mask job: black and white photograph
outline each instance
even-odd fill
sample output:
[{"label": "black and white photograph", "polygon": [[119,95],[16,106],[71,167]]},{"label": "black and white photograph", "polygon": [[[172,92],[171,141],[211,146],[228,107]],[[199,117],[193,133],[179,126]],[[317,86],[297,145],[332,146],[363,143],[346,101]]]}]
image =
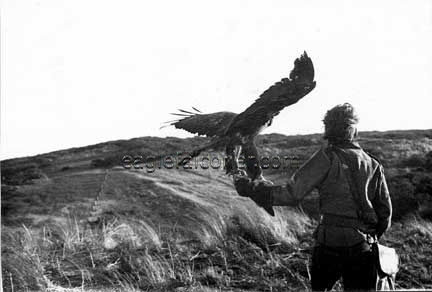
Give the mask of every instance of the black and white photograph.
[{"label": "black and white photograph", "polygon": [[1,292],[122,292],[161,291],[189,292],[366,291],[432,291],[432,0],[389,0],[377,1],[332,0],[328,1],[238,0],[203,1],[89,0],[4,0],[1,4],[0,162],[1,168]]}]

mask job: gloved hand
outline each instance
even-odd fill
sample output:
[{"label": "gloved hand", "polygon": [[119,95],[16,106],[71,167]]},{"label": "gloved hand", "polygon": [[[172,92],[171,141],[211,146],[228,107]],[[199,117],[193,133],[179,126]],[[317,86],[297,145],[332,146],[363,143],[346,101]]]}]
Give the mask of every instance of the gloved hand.
[{"label": "gloved hand", "polygon": [[378,227],[377,220],[378,222],[377,217],[375,212],[371,211],[366,213],[364,212],[361,213],[361,222],[362,220],[364,226],[362,226],[361,231],[373,237],[379,237],[383,234],[382,233],[378,235],[377,228]]},{"label": "gloved hand", "polygon": [[250,192],[252,192],[253,184],[251,180],[246,174],[244,171],[238,171],[238,173],[234,174],[233,177],[234,185],[239,195],[244,197],[248,197]]},{"label": "gloved hand", "polygon": [[262,207],[272,216],[274,216],[272,191],[273,183],[269,181],[265,180],[257,180],[253,181],[246,176],[244,172],[239,172],[238,174],[234,174],[234,184],[237,191],[240,196],[249,197],[258,205]]}]

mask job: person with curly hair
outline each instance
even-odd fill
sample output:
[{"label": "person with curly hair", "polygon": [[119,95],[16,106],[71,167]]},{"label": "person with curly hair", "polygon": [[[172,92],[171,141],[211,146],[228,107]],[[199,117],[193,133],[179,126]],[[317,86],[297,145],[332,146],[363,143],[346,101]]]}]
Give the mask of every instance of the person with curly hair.
[{"label": "person with curly hair", "polygon": [[375,290],[376,277],[372,255],[368,237],[380,237],[390,227],[392,208],[383,168],[379,160],[363,150],[357,142],[358,133],[357,128],[358,118],[352,105],[345,103],[328,110],[323,120],[325,129],[324,136],[328,143],[310,157],[292,176],[285,185],[274,185],[268,181],[252,181],[241,171],[234,176],[234,183],[237,191],[240,195],[249,197],[270,213],[273,213],[272,206],[296,206],[314,189],[318,189],[320,218],[319,223],[314,233],[315,242],[312,255],[311,280],[312,291],[331,290],[336,281],[341,278],[345,290]]}]

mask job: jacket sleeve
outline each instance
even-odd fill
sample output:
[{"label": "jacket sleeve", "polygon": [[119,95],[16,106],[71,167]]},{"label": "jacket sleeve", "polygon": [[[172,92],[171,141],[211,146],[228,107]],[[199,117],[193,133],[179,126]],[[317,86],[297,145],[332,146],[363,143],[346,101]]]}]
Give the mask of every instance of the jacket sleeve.
[{"label": "jacket sleeve", "polygon": [[303,164],[293,175],[284,186],[274,186],[272,190],[273,204],[275,206],[295,206],[299,204],[307,194],[308,194],[322,182],[326,177],[331,165],[330,159],[323,148],[313,154],[310,159]]},{"label": "jacket sleeve", "polygon": [[378,178],[376,192],[372,202],[373,207],[377,216],[378,221],[376,227],[375,227],[378,238],[390,227],[391,223],[392,210],[392,206],[390,196],[387,185],[384,173],[383,167],[380,165],[377,171],[379,176]]}]

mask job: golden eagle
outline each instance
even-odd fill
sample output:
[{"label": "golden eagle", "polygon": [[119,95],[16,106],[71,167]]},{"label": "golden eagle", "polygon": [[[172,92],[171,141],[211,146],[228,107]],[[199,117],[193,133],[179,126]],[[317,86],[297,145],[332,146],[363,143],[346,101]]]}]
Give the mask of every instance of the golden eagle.
[{"label": "golden eagle", "polygon": [[[314,69],[312,61],[308,56],[306,52],[294,61],[294,68],[290,73],[289,78],[284,78],[262,93],[258,99],[244,111],[239,114],[228,112],[218,112],[209,114],[205,114],[193,107],[194,112],[182,110],[178,113],[173,114],[181,117],[179,119],[167,122],[167,126],[172,125],[179,129],[183,129],[189,132],[207,136],[212,138],[209,143],[193,151],[189,157],[197,156],[203,151],[207,149],[214,149],[225,147],[227,157],[231,157],[236,163],[241,152],[246,159],[246,169],[249,176],[253,179],[262,179],[262,170],[258,163],[258,154],[254,139],[262,130],[271,125],[272,120],[284,108],[295,103],[315,88],[316,84],[314,80]],[[232,160],[227,160],[231,162],[227,164],[227,173],[232,173],[237,165],[232,162]]]}]

